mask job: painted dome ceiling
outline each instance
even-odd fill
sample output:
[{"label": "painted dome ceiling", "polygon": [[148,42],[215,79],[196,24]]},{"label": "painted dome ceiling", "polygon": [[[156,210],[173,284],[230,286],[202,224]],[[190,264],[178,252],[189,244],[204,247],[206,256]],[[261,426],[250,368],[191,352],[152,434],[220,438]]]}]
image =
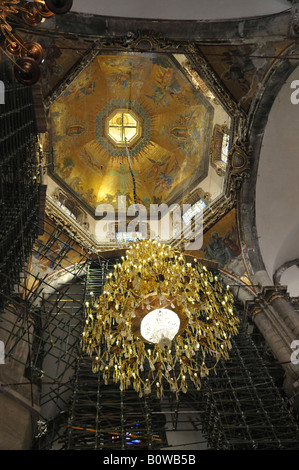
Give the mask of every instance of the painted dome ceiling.
[{"label": "painted dome ceiling", "polygon": [[53,174],[70,189],[73,194],[87,205],[93,213],[99,204],[108,203],[116,206],[118,196],[126,195],[128,204],[134,203],[133,190],[133,176],[136,184],[137,203],[146,205],[164,202],[171,203],[179,201],[208,176],[209,167],[209,151],[215,118],[215,110],[210,100],[199,89],[194,87],[178,61],[173,56],[156,53],[116,53],[112,54],[99,54],[68,87],[64,93],[49,108],[50,145],[53,149]]}]

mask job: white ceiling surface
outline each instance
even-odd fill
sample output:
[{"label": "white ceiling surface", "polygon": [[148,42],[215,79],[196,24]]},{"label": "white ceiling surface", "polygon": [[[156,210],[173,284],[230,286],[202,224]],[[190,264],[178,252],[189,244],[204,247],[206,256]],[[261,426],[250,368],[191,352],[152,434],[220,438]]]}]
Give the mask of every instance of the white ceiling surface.
[{"label": "white ceiling surface", "polygon": [[297,297],[295,296],[299,296],[299,271],[298,267],[294,265],[285,271],[284,272],[281,277],[280,282],[281,285],[285,285],[288,286],[288,290],[292,296]]},{"label": "white ceiling surface", "polygon": [[143,18],[173,20],[210,20],[234,18],[241,18],[276,14],[290,8],[291,6],[290,2],[286,0],[247,0],[149,0],[115,0],[111,2],[95,0],[73,0],[73,4],[72,11],[90,14],[95,14],[104,16],[108,16],[130,18]]},{"label": "white ceiling surface", "polygon": [[[299,66],[291,75],[281,89],[271,109],[267,123],[260,156],[256,192],[256,222],[261,252],[267,272],[272,279],[275,270],[285,263],[299,257],[299,142],[299,134],[298,130],[299,120],[299,104],[292,104],[290,97],[293,90],[290,86],[293,80],[299,80]],[[289,283],[289,291],[291,295],[299,295],[299,270],[292,270],[293,288]],[[295,272],[298,277],[294,279]]]}]

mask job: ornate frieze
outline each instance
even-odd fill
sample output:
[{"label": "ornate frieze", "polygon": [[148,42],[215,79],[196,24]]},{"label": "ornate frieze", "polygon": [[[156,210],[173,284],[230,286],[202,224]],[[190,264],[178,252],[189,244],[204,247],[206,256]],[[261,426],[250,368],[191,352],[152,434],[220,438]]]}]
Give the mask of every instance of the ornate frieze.
[{"label": "ornate frieze", "polygon": [[56,189],[52,192],[51,197],[60,207],[63,210],[72,218],[76,220],[82,227],[88,231],[89,225],[86,212],[83,210],[78,202],[60,188],[56,186]]}]

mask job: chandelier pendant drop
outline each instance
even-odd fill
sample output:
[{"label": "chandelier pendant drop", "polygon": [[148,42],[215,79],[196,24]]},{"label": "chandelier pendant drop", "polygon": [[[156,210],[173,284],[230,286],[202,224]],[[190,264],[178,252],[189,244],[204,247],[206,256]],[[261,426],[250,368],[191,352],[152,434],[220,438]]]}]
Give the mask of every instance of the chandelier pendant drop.
[{"label": "chandelier pendant drop", "polygon": [[114,266],[114,272],[107,276],[107,280],[102,293],[99,298],[92,297],[90,302],[86,302],[86,320],[82,336],[82,350],[92,357],[92,372],[100,371],[106,384],[111,380],[119,385],[121,390],[133,387],[140,397],[154,391],[161,400],[165,386],[174,393],[187,392],[189,380],[199,391],[202,378],[209,374],[212,368],[206,365],[207,355],[211,356],[213,370],[221,358],[228,359],[231,346],[230,338],[237,333],[239,321],[233,310],[233,296],[228,286],[224,286],[217,277],[195,259],[193,263],[187,262],[184,256],[173,251],[170,246],[151,240],[143,240],[133,244],[119,263]]}]

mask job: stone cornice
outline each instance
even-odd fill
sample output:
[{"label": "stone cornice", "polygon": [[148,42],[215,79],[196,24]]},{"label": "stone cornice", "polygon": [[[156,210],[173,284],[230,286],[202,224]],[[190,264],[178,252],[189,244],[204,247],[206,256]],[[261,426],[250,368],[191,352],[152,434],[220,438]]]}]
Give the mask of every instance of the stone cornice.
[{"label": "stone cornice", "polygon": [[263,286],[259,293],[257,294],[255,298],[250,300],[246,302],[245,308],[248,316],[252,318],[256,315],[264,311],[266,305],[271,305],[272,302],[278,298],[283,298],[287,300],[288,299],[287,288],[286,286]]},{"label": "stone cornice", "polygon": [[60,227],[73,239],[81,246],[88,251],[93,252],[101,251],[103,249],[109,249],[109,247],[113,248],[115,244],[109,243],[102,244],[98,243],[91,233],[84,229],[76,220],[71,217],[61,209],[48,194],[46,198],[45,214]]},{"label": "stone cornice", "polygon": [[99,38],[107,37],[113,33],[117,36],[123,36],[130,32],[136,33],[140,31],[150,30],[156,33],[162,33],[171,39],[178,38],[182,41],[223,43],[228,42],[241,43],[260,40],[276,41],[288,37],[293,13],[290,5],[290,10],[272,15],[247,18],[238,18],[223,20],[168,20],[110,17],[98,15],[84,14],[70,11],[66,16],[58,15],[48,20],[46,25],[42,24],[35,28],[43,34],[62,35],[66,37]]}]

